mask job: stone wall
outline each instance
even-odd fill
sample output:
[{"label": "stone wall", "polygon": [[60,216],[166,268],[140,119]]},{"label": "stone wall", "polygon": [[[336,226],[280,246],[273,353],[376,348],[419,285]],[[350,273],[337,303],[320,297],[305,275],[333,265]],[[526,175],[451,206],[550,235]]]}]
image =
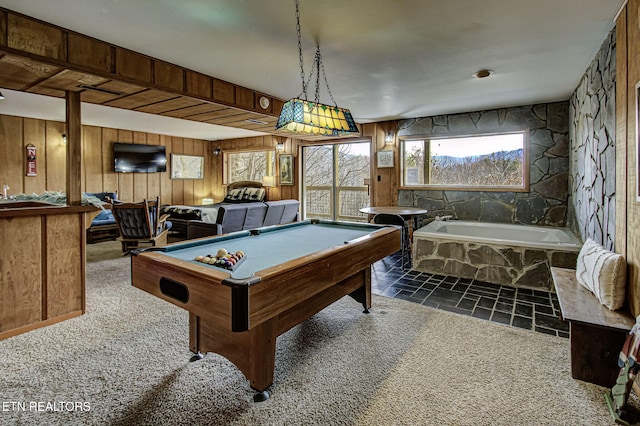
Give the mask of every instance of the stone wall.
[{"label": "stone wall", "polygon": [[614,29],[608,36],[570,100],[570,142],[571,154],[569,188],[569,225],[584,241],[588,236],[610,250],[614,250],[615,234],[615,127],[616,123],[615,112],[616,38]]},{"label": "stone wall", "polygon": [[569,102],[551,103],[476,112],[400,120],[398,136],[460,135],[530,129],[530,188],[529,192],[440,191],[418,190],[400,190],[398,204],[402,206],[413,206],[425,208],[430,212],[428,218],[440,215],[453,215],[456,219],[493,222],[561,226],[566,226],[568,199],[569,154]]}]

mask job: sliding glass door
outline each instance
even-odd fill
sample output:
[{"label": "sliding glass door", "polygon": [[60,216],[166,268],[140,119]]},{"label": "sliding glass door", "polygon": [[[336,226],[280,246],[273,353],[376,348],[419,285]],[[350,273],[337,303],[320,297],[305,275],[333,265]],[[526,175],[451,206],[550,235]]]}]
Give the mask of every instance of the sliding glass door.
[{"label": "sliding glass door", "polygon": [[302,162],[303,214],[306,219],[314,218],[351,221],[366,221],[366,216],[359,212],[360,208],[369,206],[370,152],[370,145],[368,141],[306,146],[302,148]]}]

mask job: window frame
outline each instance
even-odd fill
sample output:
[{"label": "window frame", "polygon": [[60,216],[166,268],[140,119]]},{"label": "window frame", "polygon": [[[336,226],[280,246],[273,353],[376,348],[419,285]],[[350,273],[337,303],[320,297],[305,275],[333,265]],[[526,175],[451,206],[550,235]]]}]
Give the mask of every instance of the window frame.
[{"label": "window frame", "polygon": [[[529,128],[505,131],[501,131],[482,133],[438,134],[399,136],[399,153],[400,161],[399,174],[400,190],[428,190],[451,191],[486,192],[530,192],[530,160],[529,156],[530,146],[530,132]],[[424,184],[408,185],[405,182],[405,142],[423,140],[429,142],[434,140],[445,139],[484,137],[498,135],[516,134],[517,133],[523,133],[523,182],[521,186],[496,186],[462,185]]]}]

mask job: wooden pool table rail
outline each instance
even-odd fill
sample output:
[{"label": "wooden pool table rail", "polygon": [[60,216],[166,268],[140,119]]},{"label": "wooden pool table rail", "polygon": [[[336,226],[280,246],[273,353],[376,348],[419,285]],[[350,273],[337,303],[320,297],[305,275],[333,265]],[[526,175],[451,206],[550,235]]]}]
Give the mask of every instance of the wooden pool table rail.
[{"label": "wooden pool table rail", "polygon": [[[259,271],[254,275],[260,279],[258,284],[244,286],[232,300],[232,291],[228,284],[229,273],[216,267],[170,257],[154,251],[143,252],[132,257],[132,279],[133,285],[201,317],[207,317],[218,322],[225,321],[236,324],[232,331],[243,331],[259,324],[267,319],[288,309],[303,300],[346,278],[355,272],[396,251],[399,246],[399,231],[393,227],[385,227],[364,238],[359,238],[352,243],[330,248]],[[162,292],[159,283],[165,277],[182,284],[188,291],[189,297],[186,303]],[[251,300],[248,309],[240,308]]]}]

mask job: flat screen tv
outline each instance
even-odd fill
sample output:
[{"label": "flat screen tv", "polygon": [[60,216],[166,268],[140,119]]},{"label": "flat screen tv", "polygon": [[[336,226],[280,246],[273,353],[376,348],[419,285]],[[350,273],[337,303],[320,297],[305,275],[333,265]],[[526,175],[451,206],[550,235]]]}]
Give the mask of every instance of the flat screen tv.
[{"label": "flat screen tv", "polygon": [[115,172],[127,173],[132,172],[144,173],[161,172],[166,172],[166,166],[167,162],[166,153],[166,149],[164,146],[123,143],[116,142],[114,145],[114,168]]}]

